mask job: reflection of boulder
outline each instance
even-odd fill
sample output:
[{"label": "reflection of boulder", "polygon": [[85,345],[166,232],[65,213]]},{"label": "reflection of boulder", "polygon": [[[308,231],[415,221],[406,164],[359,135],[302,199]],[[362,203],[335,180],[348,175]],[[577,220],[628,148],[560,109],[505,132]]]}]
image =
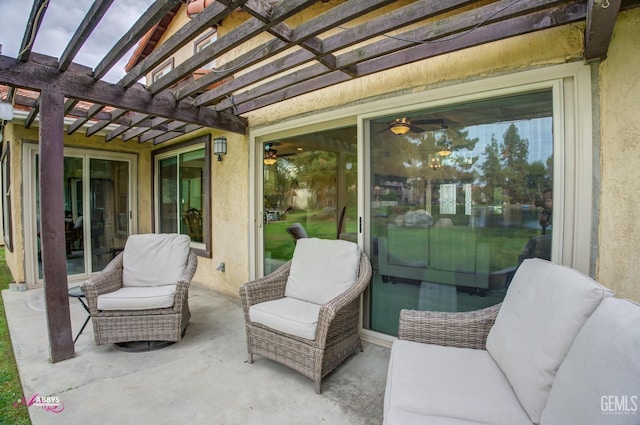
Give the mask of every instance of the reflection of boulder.
[{"label": "reflection of boulder", "polygon": [[433,218],[427,211],[423,210],[416,210],[414,211],[410,211],[405,214],[404,220],[405,226],[410,227],[431,227],[433,224]]},{"label": "reflection of boulder", "polygon": [[453,223],[451,219],[449,218],[441,218],[436,222],[435,227],[452,227],[453,225]]}]

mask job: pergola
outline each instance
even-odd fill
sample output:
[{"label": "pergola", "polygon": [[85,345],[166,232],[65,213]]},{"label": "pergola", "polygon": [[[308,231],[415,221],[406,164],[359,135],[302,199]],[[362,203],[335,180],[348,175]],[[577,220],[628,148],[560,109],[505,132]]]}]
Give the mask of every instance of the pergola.
[{"label": "pergola", "polygon": [[[192,0],[156,0],[93,69],[73,62],[75,56],[114,0],[95,0],[60,57],[56,58],[32,52],[31,48],[50,0],[34,0],[18,57],[0,56],[0,84],[9,86],[5,100],[29,109],[26,128],[40,115],[40,179],[42,216],[41,227],[42,258],[51,361],[64,360],[74,355],[67,287],[61,182],[63,175],[64,117],[73,118],[65,133],[71,134],[85,127],[87,136],[95,135],[110,125],[117,125],[103,137],[106,142],[118,138],[157,145],[206,126],[246,135],[248,112],[310,92],[432,57],[515,36],[576,22],[586,22],[584,61],[604,59],[619,10],[640,5],[640,0],[592,0],[572,1],[526,0],[473,1],[465,0],[420,0],[409,2],[382,0],[346,1],[292,28],[286,21],[313,6],[319,0],[218,0],[207,7],[158,47],[141,57],[117,84],[105,82],[101,79],[139,40],[162,24],[164,18]],[[148,86],[139,85],[139,80],[208,28],[217,24],[237,10],[247,12],[249,18]],[[198,79],[191,77],[194,71],[228,52],[234,58]],[[264,41],[248,52],[242,45],[258,36]],[[20,94],[18,88],[39,92],[37,99]],[[78,102],[89,102],[89,108],[80,107]]]}]

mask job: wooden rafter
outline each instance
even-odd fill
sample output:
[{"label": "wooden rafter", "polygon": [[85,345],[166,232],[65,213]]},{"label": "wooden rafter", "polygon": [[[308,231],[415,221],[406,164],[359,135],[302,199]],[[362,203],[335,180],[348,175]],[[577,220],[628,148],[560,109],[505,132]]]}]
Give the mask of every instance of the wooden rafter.
[{"label": "wooden rafter", "polygon": [[[49,87],[65,96],[64,114],[76,118],[66,131],[71,134],[91,122],[87,135],[93,135],[111,125],[104,140],[119,139],[158,143],[204,126],[245,133],[246,121],[240,115],[302,94],[420,60],[489,42],[585,19],[585,60],[605,58],[618,11],[630,3],[637,6],[638,0],[501,0],[489,2],[474,0],[416,0],[399,7],[391,0],[363,0],[342,2],[304,20],[290,19],[306,9],[320,7],[316,1],[220,0],[214,2],[150,52],[131,64],[129,71],[118,84],[110,85],[100,80],[115,62],[153,28],[157,39],[165,29],[167,20],[183,9],[185,0],[161,0],[155,1],[94,69],[75,64],[72,59],[113,1],[95,0],[59,60],[30,52],[27,34],[36,33],[39,23],[35,16],[46,9],[47,0],[35,0],[20,59],[21,66],[0,55],[0,84],[42,90]],[[225,29],[214,42],[147,87],[141,87],[137,82],[213,25]],[[249,17],[233,28],[225,28],[223,21],[232,13],[241,11]],[[214,60],[219,63],[216,69],[196,79],[192,77],[193,71]],[[38,100],[31,99],[26,125],[32,125],[38,113]],[[247,44],[254,44],[257,36],[263,37],[257,47],[237,54]],[[219,57],[229,53],[232,59],[220,63]],[[78,107],[78,101],[89,101],[94,105]],[[366,15],[378,10],[373,18]],[[26,84],[30,78],[39,82]]]},{"label": "wooden rafter", "polygon": [[588,0],[587,19],[585,35],[585,45],[584,60],[604,59],[606,57],[608,48],[616,20],[621,4],[621,0]]}]

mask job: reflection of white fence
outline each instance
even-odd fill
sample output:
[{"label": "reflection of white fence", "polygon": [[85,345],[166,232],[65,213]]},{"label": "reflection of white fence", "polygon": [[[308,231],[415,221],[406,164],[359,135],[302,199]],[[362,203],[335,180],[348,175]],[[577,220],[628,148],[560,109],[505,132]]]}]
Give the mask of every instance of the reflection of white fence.
[{"label": "reflection of white fence", "polygon": [[371,204],[372,208],[385,207],[390,206],[394,206],[398,205],[398,202],[396,201],[372,201]]},{"label": "reflection of white fence", "polygon": [[440,214],[456,214],[456,184],[440,184]]}]

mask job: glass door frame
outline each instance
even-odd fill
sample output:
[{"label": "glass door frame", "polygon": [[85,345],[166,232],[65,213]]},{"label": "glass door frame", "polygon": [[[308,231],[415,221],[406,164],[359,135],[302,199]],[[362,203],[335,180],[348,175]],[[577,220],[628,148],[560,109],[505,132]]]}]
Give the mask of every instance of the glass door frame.
[{"label": "glass door frame", "polygon": [[[41,285],[43,280],[39,278],[38,271],[37,244],[36,189],[36,158],[39,153],[39,145],[34,142],[25,142],[23,146],[23,166],[24,207],[23,216],[25,244],[25,279],[27,283]],[[129,207],[128,224],[129,234],[136,234],[137,227],[137,155],[133,154],[102,151],[87,149],[64,147],[64,157],[83,158],[83,181],[87,182],[83,187],[83,199],[90,200],[90,163],[92,159],[126,162],[128,166],[129,180],[128,186],[129,196]],[[85,247],[85,273],[69,276],[69,282],[78,282],[86,280],[89,276],[97,274],[89,271],[91,267],[91,245],[85,229],[84,241]],[[83,217],[90,217],[90,205],[86,202],[83,206]]]}]

